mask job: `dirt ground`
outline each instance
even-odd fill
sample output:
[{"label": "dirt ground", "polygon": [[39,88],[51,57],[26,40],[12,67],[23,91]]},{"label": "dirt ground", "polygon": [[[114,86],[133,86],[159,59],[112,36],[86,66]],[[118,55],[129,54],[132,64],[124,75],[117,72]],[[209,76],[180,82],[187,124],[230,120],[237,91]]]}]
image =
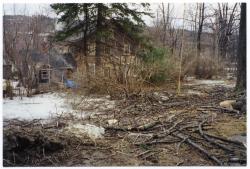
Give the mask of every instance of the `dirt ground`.
[{"label": "dirt ground", "polygon": [[[235,99],[240,95],[234,92],[232,88],[220,84],[212,85],[195,84],[183,86],[181,94],[177,95],[175,90],[167,87],[160,88],[158,91],[149,91],[142,93],[129,95],[126,99],[114,100],[115,104],[101,100],[91,105],[83,101],[79,102],[75,107],[89,113],[85,116],[76,116],[66,113],[58,115],[58,117],[45,122],[39,119],[30,121],[10,120],[4,122],[4,157],[3,162],[4,166],[199,166],[238,165],[236,166],[246,165],[246,144],[232,138],[238,135],[242,136],[246,135],[246,115],[219,106],[220,101]],[[92,134],[86,130],[87,126],[96,131]],[[90,110],[99,110],[92,114]]]}]

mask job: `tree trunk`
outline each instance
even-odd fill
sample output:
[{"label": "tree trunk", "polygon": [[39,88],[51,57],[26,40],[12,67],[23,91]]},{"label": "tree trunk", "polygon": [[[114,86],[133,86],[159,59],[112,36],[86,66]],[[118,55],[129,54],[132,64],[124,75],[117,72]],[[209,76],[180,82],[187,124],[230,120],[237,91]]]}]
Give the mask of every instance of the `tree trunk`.
[{"label": "tree trunk", "polygon": [[102,47],[101,40],[102,34],[101,36],[102,32],[102,27],[103,27],[102,25],[104,17],[103,16],[103,4],[98,3],[97,6],[97,18],[96,33],[96,54],[95,52],[96,60],[96,65],[98,68],[101,64],[101,51]]},{"label": "tree trunk", "polygon": [[166,20],[165,7],[163,2],[162,4],[162,15],[163,19],[162,17],[163,23],[163,33],[162,46],[165,47],[166,43],[166,37],[167,25]]},{"label": "tree trunk", "polygon": [[242,3],[241,6],[240,22],[239,39],[238,47],[237,72],[237,77],[236,90],[242,90],[246,89],[246,3]]},{"label": "tree trunk", "polygon": [[84,32],[84,47],[83,45],[84,51],[84,62],[86,67],[87,79],[89,79],[89,72],[88,57],[87,59],[88,53],[88,45],[87,41],[88,41],[87,37],[89,26],[89,18],[88,11],[89,13],[88,8],[88,4],[84,4],[85,21]]},{"label": "tree trunk", "polygon": [[202,5],[200,7],[199,20],[199,24],[197,36],[197,50],[198,56],[200,56],[201,48],[201,36],[203,28],[204,16],[204,8],[205,10],[204,5],[204,3],[202,3]]}]

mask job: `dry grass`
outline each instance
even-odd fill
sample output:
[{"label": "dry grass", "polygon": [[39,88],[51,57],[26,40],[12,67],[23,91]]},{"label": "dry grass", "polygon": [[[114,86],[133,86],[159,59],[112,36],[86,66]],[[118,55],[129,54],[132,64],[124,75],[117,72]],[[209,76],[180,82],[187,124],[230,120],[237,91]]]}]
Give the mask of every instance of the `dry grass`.
[{"label": "dry grass", "polygon": [[200,58],[196,57],[198,58],[193,57],[189,59],[186,59],[186,61],[184,64],[184,68],[183,73],[186,75],[193,75],[197,78],[202,79],[210,79],[213,77],[221,75],[224,73],[223,69],[223,65],[221,62],[220,64],[214,59],[210,57],[202,56]]}]

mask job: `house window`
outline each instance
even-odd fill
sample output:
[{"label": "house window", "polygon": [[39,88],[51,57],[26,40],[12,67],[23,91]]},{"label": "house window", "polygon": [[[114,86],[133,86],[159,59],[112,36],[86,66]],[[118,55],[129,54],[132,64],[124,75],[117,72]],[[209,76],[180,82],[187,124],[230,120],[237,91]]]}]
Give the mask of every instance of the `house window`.
[{"label": "house window", "polygon": [[92,44],[88,45],[88,51],[89,55],[95,55],[96,46],[95,43],[90,43]]},{"label": "house window", "polygon": [[41,72],[41,79],[44,80],[48,80],[49,79],[49,75],[48,70],[43,70],[39,71]]},{"label": "house window", "polygon": [[95,64],[93,63],[94,64],[89,64],[89,73],[95,75]]},{"label": "house window", "polygon": [[130,45],[128,44],[124,44],[124,54],[130,54]]},{"label": "house window", "polygon": [[111,30],[110,35],[110,39],[115,39],[115,35],[114,30]]},{"label": "house window", "polygon": [[106,42],[106,38],[102,36],[100,39],[101,42]]},{"label": "house window", "polygon": [[110,77],[110,68],[109,67],[105,67],[104,70],[104,76],[106,77]]},{"label": "house window", "polygon": [[105,54],[110,54],[110,47],[106,45],[104,50]]}]

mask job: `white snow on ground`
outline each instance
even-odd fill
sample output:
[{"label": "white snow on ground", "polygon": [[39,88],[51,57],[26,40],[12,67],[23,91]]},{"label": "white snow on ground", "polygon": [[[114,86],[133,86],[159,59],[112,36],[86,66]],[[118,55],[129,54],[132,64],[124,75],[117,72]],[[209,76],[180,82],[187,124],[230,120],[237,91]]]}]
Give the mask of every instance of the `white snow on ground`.
[{"label": "white snow on ground", "polygon": [[7,99],[3,99],[3,119],[7,119],[16,118],[29,120],[34,119],[44,119],[48,118],[55,113],[67,112],[72,110],[70,105],[65,103],[65,100],[57,94],[55,93],[48,93],[46,94],[42,94],[36,95],[32,97],[23,97],[23,99],[19,98],[20,97],[15,97],[14,100]]},{"label": "white snow on ground", "polygon": [[74,95],[68,95],[56,93],[48,93],[44,94],[35,95],[32,97],[23,97],[23,99],[15,96],[13,100],[7,99],[3,99],[3,119],[11,119],[15,118],[28,120],[37,119],[48,119],[58,114],[65,113],[70,113],[76,117],[81,118],[81,119],[91,114],[97,113],[101,113],[104,111],[114,108],[115,102],[106,97],[95,98],[91,97],[81,97]]},{"label": "white snow on ground", "polygon": [[190,82],[185,84],[186,85],[191,85],[189,86],[198,85],[212,86],[216,86],[216,85],[228,87],[230,88],[231,86],[232,88],[236,85],[233,83],[228,81],[220,80],[201,80],[195,79],[191,81]]},{"label": "white snow on ground", "polygon": [[91,138],[93,139],[102,138],[104,133],[105,133],[105,129],[102,127],[98,127],[94,125],[90,124],[87,124],[83,125],[78,123],[76,124],[70,124],[67,128],[66,126],[66,130],[67,130],[71,133],[80,138],[84,136],[86,134]]}]

